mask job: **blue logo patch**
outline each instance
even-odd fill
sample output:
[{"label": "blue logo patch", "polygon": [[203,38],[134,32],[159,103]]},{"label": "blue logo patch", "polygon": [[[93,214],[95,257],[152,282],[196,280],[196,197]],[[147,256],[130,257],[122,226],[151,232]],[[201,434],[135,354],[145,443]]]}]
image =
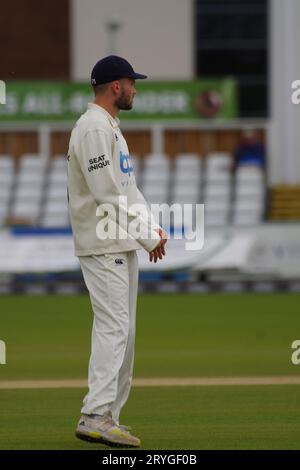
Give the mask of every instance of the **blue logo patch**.
[{"label": "blue logo patch", "polygon": [[127,155],[121,152],[120,153],[120,168],[122,172],[126,174],[126,173],[130,176],[133,172],[134,170],[131,159],[130,155]]}]

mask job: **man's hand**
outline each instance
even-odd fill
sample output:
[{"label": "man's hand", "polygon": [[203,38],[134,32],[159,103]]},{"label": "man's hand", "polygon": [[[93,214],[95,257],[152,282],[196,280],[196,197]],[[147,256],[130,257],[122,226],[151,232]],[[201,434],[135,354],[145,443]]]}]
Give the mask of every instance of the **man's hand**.
[{"label": "man's hand", "polygon": [[149,260],[150,262],[154,261],[154,263],[156,263],[158,259],[158,258],[162,260],[165,255],[165,245],[167,241],[168,236],[166,232],[162,229],[156,229],[157,232],[160,236],[160,241],[158,245],[154,250],[149,253]]}]

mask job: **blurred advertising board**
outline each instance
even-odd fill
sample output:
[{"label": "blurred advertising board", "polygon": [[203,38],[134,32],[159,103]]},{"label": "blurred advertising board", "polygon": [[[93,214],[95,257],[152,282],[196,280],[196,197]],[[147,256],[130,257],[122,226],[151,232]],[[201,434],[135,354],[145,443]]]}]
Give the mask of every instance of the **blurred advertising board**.
[{"label": "blurred advertising board", "polygon": [[[138,92],[135,98],[133,110],[121,113],[121,120],[194,120],[219,119],[232,119],[238,117],[238,99],[236,82],[231,78],[224,79],[208,79],[195,81],[165,82],[136,82]],[[88,102],[93,100],[93,93],[89,84],[85,83],[53,82],[36,81],[12,82],[7,81],[6,86],[6,104],[0,105],[0,122],[61,121],[75,121],[85,110]]]}]

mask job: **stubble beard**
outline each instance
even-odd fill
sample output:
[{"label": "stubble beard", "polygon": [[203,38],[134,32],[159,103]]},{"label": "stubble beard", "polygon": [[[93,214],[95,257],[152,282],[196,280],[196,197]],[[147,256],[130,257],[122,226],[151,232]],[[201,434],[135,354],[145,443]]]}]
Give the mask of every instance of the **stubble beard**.
[{"label": "stubble beard", "polygon": [[117,107],[121,110],[131,110],[133,106],[133,99],[130,100],[123,92],[120,97],[116,99],[115,103]]}]

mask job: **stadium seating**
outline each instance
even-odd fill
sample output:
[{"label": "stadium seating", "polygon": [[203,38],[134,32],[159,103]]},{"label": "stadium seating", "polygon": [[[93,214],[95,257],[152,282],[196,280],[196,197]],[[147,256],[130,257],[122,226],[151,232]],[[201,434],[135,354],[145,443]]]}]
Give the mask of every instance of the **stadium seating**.
[{"label": "stadium seating", "polygon": [[14,194],[11,211],[11,215],[12,219],[22,220],[24,223],[37,224],[39,217],[41,200],[42,200],[47,160],[40,155],[25,154],[20,158],[19,167],[16,174],[16,178]]},{"label": "stadium seating", "polygon": [[225,153],[214,153],[207,156],[206,161],[205,184],[204,198],[205,210],[205,226],[219,226],[225,225],[230,222],[231,198],[231,173],[232,159],[230,155]]},{"label": "stadium seating", "polygon": [[9,208],[12,194],[12,189],[14,181],[15,176],[14,163],[13,159],[8,155],[0,155],[0,225],[5,222],[8,215]]},{"label": "stadium seating", "polygon": [[[265,212],[266,186],[264,171],[261,167],[242,165],[232,172],[232,155],[220,152],[207,155],[205,159],[194,153],[179,154],[172,159],[163,154],[148,154],[143,162],[137,156],[132,156],[137,182],[149,204],[186,204],[205,203],[205,226],[248,225],[257,224],[263,220]],[[16,168],[13,159],[10,155],[0,155],[0,225],[4,224],[7,219],[12,223],[24,223],[46,227],[64,227],[69,225],[67,198],[67,164],[66,157],[62,155],[53,156],[48,163],[42,156],[26,154],[22,156]]]},{"label": "stadium seating", "polygon": [[141,185],[142,191],[147,201],[154,204],[169,202],[169,190],[171,170],[170,166],[170,162],[167,156],[158,154],[153,154],[146,156],[144,164],[143,173],[141,177]]},{"label": "stadium seating", "polygon": [[67,198],[67,161],[65,156],[59,155],[51,160],[48,171],[47,184],[45,190],[44,202],[41,219],[41,225],[45,227],[49,227],[53,226],[62,227],[69,225]]},{"label": "stadium seating", "polygon": [[197,203],[200,197],[201,191],[202,162],[196,154],[182,154],[176,156],[171,192],[171,202],[192,203]]},{"label": "stadium seating", "polygon": [[260,223],[264,214],[265,206],[265,183],[263,171],[261,167],[250,165],[244,165],[237,168],[235,178],[235,195],[233,205],[233,221],[234,225],[248,225]]}]

